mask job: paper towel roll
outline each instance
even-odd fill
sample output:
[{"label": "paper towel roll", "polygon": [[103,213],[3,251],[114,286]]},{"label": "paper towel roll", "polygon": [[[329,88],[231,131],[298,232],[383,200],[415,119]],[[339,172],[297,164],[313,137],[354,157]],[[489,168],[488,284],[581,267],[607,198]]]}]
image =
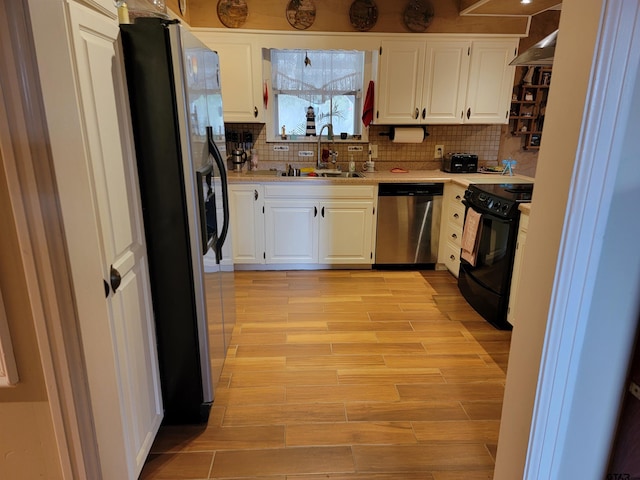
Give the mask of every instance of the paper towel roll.
[{"label": "paper towel roll", "polygon": [[400,127],[396,128],[393,128],[391,132],[391,141],[394,143],[422,143],[424,139],[425,135],[425,130],[421,127]]}]

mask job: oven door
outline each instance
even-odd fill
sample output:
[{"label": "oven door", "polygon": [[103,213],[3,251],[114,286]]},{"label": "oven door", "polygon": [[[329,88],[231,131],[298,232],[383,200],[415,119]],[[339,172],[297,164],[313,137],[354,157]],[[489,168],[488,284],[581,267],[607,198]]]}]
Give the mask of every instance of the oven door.
[{"label": "oven door", "polygon": [[472,266],[466,260],[461,260],[461,268],[479,284],[497,294],[501,295],[508,291],[515,250],[517,219],[504,219],[478,209],[474,209],[482,214],[482,227],[477,256],[476,265]]},{"label": "oven door", "polygon": [[[480,315],[497,328],[501,329],[510,330],[512,326],[506,321],[510,289],[510,285],[517,235],[518,217],[510,219],[500,218],[490,212],[476,209],[482,216],[482,230],[479,242],[477,259],[475,267],[461,258],[458,286],[461,293],[468,302]],[[469,205],[465,200],[468,212]]]}]

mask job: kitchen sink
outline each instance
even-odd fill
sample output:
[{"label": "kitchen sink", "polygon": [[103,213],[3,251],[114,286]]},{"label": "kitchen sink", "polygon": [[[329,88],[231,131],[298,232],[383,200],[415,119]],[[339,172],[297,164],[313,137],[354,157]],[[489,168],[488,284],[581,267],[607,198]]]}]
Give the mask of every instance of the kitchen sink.
[{"label": "kitchen sink", "polygon": [[366,177],[361,173],[355,172],[321,172],[320,175],[322,177],[328,177],[349,178],[362,178]]}]

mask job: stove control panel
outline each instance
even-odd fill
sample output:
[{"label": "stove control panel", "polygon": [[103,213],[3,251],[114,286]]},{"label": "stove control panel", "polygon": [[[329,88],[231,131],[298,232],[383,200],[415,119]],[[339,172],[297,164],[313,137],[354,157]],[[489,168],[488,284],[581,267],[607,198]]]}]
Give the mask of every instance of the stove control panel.
[{"label": "stove control panel", "polygon": [[503,218],[513,218],[518,216],[518,207],[517,202],[501,198],[475,188],[471,185],[465,192],[464,198],[469,206],[473,207],[481,213],[491,213]]}]

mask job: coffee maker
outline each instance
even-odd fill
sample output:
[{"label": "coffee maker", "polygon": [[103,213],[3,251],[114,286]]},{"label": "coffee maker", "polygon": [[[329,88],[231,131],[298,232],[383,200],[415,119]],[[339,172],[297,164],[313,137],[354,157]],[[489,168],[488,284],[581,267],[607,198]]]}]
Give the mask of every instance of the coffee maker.
[{"label": "coffee maker", "polygon": [[233,167],[233,170],[237,172],[241,172],[243,164],[247,161],[247,152],[243,149],[238,147],[233,149],[229,158],[228,159],[231,163]]}]

